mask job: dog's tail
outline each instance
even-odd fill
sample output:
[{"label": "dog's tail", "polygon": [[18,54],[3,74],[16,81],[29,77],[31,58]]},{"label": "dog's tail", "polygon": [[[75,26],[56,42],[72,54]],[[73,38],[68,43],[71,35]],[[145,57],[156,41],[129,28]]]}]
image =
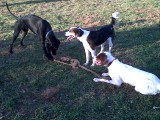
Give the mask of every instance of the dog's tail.
[{"label": "dog's tail", "polygon": [[117,20],[119,17],[120,13],[119,12],[116,12],[112,13],[111,21],[111,25],[115,26],[117,24]]},{"label": "dog's tail", "polygon": [[7,9],[12,16],[16,19],[18,19],[18,17],[13,14],[10,10],[8,6],[8,4],[6,0],[6,5]]}]

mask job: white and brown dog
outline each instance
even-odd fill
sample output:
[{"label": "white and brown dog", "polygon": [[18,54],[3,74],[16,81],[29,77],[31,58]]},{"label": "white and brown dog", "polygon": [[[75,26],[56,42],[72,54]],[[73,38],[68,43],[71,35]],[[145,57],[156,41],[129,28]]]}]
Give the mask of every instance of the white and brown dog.
[{"label": "white and brown dog", "polygon": [[101,47],[100,53],[104,52],[104,47],[107,42],[108,42],[109,46],[109,50],[110,52],[113,45],[112,40],[113,40],[115,36],[114,27],[117,21],[117,20],[119,13],[120,12],[114,12],[113,14],[112,12],[112,17],[111,17],[112,19],[110,24],[108,25],[106,25],[99,30],[95,31],[89,31],[82,29],[78,27],[71,27],[68,32],[65,33],[66,36],[68,36],[67,40],[72,40],[70,39],[76,38],[81,41],[84,47],[86,56],[86,63],[85,61],[84,65],[88,65],[89,63],[90,57],[90,53],[91,53],[93,60],[93,62],[91,66],[94,66],[95,64],[96,53],[96,49],[98,46],[102,46]]},{"label": "white and brown dog", "polygon": [[126,83],[131,85],[134,86],[136,91],[141,93],[145,95],[155,95],[159,93],[160,93],[160,80],[157,76],[153,74],[139,69],[126,64],[124,64],[118,60],[113,57],[110,52],[106,52],[99,54],[96,58],[96,65],[103,65],[107,67],[108,67],[108,73],[103,73],[102,76],[110,76],[111,78],[111,80],[102,79],[96,78],[92,79],[96,82],[104,82],[109,83],[114,85],[119,86],[123,83]]}]

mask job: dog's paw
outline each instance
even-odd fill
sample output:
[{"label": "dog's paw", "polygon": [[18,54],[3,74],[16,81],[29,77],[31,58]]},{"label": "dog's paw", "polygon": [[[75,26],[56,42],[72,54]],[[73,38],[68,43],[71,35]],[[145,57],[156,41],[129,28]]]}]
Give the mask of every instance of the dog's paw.
[{"label": "dog's paw", "polygon": [[82,65],[86,66],[90,63],[85,63]]},{"label": "dog's paw", "polygon": [[13,51],[11,50],[8,51],[10,52],[8,53],[13,54]]},{"label": "dog's paw", "polygon": [[95,82],[99,82],[99,78],[94,78],[93,81]]},{"label": "dog's paw", "polygon": [[48,58],[48,60],[53,61],[54,60],[53,57],[49,57],[51,58]]},{"label": "dog's paw", "polygon": [[26,47],[25,46],[22,41],[20,44],[22,47]]},{"label": "dog's paw", "polygon": [[109,76],[108,73],[102,73],[102,76],[105,77]]},{"label": "dog's paw", "polygon": [[55,59],[50,55],[45,55],[48,60],[53,61]]},{"label": "dog's paw", "polygon": [[94,67],[95,65],[96,64],[92,64],[91,67]]}]

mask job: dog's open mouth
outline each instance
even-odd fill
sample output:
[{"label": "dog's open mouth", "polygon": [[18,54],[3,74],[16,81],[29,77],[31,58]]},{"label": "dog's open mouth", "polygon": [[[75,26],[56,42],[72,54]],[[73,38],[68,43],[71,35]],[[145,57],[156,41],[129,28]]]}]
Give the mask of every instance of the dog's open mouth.
[{"label": "dog's open mouth", "polygon": [[73,40],[71,39],[76,38],[72,35],[71,35],[69,36],[68,36],[66,40]]},{"label": "dog's open mouth", "polygon": [[101,62],[100,61],[96,61],[96,65],[101,65]]}]

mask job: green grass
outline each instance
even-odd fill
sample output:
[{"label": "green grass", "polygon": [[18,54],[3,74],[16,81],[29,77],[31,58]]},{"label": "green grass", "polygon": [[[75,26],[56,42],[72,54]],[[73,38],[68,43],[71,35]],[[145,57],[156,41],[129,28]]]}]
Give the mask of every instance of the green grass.
[{"label": "green grass", "polygon": [[[0,61],[0,119],[9,120],[160,120],[160,109],[153,109],[154,106],[160,107],[160,95],[153,96],[145,95],[136,92],[130,85],[124,84],[120,87],[115,86],[103,83],[97,83],[93,82],[94,75],[80,69],[74,70],[67,66],[44,60],[43,57],[43,51],[41,47],[41,44],[37,37],[31,33],[27,36],[24,42],[26,46],[25,48],[19,47],[19,38],[16,42],[13,50],[14,54],[10,55],[8,52],[13,32],[13,28],[15,20],[8,12],[3,1],[1,1],[0,4]],[[56,35],[64,45],[59,48],[58,55],[63,56],[69,56],[79,60],[83,64],[85,60],[85,55],[81,43],[76,40],[67,43],[65,40],[64,32],[72,26],[79,26],[90,30],[97,29],[110,22],[110,16],[112,12],[117,11],[121,13],[119,20],[119,26],[116,30],[116,38],[114,42],[113,55],[121,61],[125,63],[153,73],[160,77],[160,14],[159,0],[117,0],[110,2],[107,0],[94,0],[90,1],[84,0],[45,0],[19,0],[8,0],[9,6],[12,12],[18,16],[22,16],[28,14],[36,14],[50,22],[54,30]],[[44,92],[52,87],[55,91],[54,95],[47,99],[42,95]],[[92,68],[87,67],[100,74],[108,70],[103,67],[96,66]]]}]

